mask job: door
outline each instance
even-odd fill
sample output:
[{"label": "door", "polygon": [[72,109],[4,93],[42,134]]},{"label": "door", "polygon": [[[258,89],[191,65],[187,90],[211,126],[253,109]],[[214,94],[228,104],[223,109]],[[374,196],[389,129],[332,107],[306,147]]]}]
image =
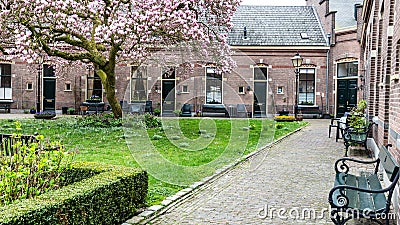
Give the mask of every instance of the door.
[{"label": "door", "polygon": [[56,84],[56,80],[53,78],[44,78],[43,81],[43,111],[55,111],[55,102]]},{"label": "door", "polygon": [[42,88],[43,94],[43,99],[42,97],[43,102],[42,107],[43,111],[55,111],[55,105],[56,85],[55,69],[53,65],[44,64],[43,67],[43,90]]},{"label": "door", "polygon": [[253,115],[255,117],[266,117],[266,110],[267,102],[266,100],[267,82],[254,82],[254,96]]},{"label": "door", "polygon": [[344,80],[338,80],[337,91],[337,97],[336,106],[337,112],[336,117],[340,117],[344,116],[345,112],[350,112],[353,107],[356,107],[357,103],[357,79],[346,79]]},{"label": "door", "polygon": [[162,83],[162,115],[165,116],[174,116],[175,104],[175,80],[163,80]]}]

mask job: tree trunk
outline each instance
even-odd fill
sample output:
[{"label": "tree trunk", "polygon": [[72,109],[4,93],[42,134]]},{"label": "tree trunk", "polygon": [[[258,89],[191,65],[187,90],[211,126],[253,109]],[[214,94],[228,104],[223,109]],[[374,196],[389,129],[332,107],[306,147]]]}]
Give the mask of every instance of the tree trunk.
[{"label": "tree trunk", "polygon": [[113,112],[115,118],[122,118],[122,109],[118,99],[117,100],[117,96],[115,94],[115,87],[111,87],[111,86],[107,84],[105,87],[106,92],[106,96],[108,101],[112,108],[112,112]]},{"label": "tree trunk", "polygon": [[112,66],[111,66],[98,70],[97,72],[102,81],[104,88],[106,92],[106,96],[109,103],[112,108],[112,111],[114,115],[114,118],[122,118],[122,109],[118,99],[115,92],[115,84],[116,82],[114,69],[116,68]]}]

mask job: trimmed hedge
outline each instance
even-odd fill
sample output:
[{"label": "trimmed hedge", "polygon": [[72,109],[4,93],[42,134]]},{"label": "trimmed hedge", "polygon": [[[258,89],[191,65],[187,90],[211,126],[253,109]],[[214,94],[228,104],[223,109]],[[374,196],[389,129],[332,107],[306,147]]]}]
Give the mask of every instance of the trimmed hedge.
[{"label": "trimmed hedge", "polygon": [[66,224],[70,225],[81,224],[121,224],[132,216],[137,208],[144,204],[148,188],[148,178],[146,172],[138,169],[125,167],[105,165],[94,163],[74,163],[72,169],[67,172],[65,182],[71,184],[56,190],[51,191],[38,196],[34,199],[25,199],[0,208],[0,225],[35,224]]}]

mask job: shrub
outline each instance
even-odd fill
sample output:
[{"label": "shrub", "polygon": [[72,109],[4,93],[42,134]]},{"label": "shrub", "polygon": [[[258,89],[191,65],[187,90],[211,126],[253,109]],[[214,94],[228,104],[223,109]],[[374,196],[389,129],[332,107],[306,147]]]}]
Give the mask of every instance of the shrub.
[{"label": "shrub", "polygon": [[102,128],[111,127],[115,127],[122,126],[122,119],[115,119],[113,113],[103,113],[101,114],[94,114],[82,117],[77,119],[77,125],[80,127],[104,127]]},{"label": "shrub", "polygon": [[70,183],[77,180],[82,180],[59,189],[48,192],[36,197],[35,199],[27,199],[16,202],[5,207],[0,207],[0,225],[35,224],[72,224],[76,225],[81,224],[121,224],[133,215],[134,211],[144,204],[148,186],[148,180],[146,172],[139,169],[106,165],[94,163],[81,163],[73,163],[72,169],[67,171],[65,183]]},{"label": "shrub", "polygon": [[[14,134],[11,138],[13,143],[11,151],[9,155],[0,156],[0,206],[9,204],[18,199],[23,199],[32,198],[50,190],[58,188],[63,178],[61,174],[71,166],[72,154],[64,150],[63,146],[58,142],[50,142],[44,139],[44,135],[38,135],[27,142],[23,142],[20,134]],[[15,122],[17,131],[21,131],[21,123]]]},{"label": "shrub", "polygon": [[146,127],[149,128],[157,128],[162,126],[161,120],[159,118],[147,113],[144,115],[145,119]]}]

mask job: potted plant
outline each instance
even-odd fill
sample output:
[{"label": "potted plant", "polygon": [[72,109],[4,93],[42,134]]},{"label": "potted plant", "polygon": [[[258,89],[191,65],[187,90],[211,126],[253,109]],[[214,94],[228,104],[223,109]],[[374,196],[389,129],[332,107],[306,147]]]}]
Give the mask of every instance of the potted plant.
[{"label": "potted plant", "polygon": [[75,109],[73,108],[68,108],[67,110],[67,114],[70,115],[74,115],[75,113]]},{"label": "potted plant", "polygon": [[179,116],[181,114],[181,110],[174,110],[173,112],[175,116]]},{"label": "potted plant", "polygon": [[93,95],[89,98],[85,100],[87,101],[85,102],[92,103],[97,103],[101,102],[101,98],[99,96]]},{"label": "potted plant", "polygon": [[29,108],[31,109],[29,110],[30,114],[35,114],[36,112],[36,108],[33,106]]},{"label": "potted plant", "polygon": [[159,109],[154,109],[153,114],[156,116],[160,116],[161,112],[161,110]]},{"label": "potted plant", "polygon": [[365,118],[364,113],[364,112],[366,108],[366,101],[364,100],[360,100],[362,101],[358,102],[357,107],[353,108],[347,117],[347,122],[349,126],[353,128],[358,132],[363,132],[368,125],[367,119]]}]

